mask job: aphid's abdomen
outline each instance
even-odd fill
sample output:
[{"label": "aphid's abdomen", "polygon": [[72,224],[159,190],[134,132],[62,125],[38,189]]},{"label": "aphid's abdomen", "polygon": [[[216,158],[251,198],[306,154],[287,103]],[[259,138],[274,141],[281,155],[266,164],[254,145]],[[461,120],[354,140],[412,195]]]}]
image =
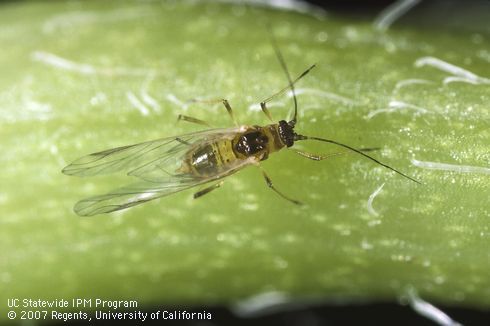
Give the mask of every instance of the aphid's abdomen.
[{"label": "aphid's abdomen", "polygon": [[222,140],[216,142],[204,144],[193,151],[189,156],[186,163],[195,174],[203,177],[216,175],[226,170],[228,170],[230,165],[234,165],[237,159],[233,149],[231,140]]}]

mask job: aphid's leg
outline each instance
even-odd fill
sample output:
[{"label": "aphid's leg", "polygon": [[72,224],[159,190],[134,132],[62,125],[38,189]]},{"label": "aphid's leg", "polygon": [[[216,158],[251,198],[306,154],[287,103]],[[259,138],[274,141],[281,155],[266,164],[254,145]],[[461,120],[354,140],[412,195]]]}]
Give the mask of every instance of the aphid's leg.
[{"label": "aphid's leg", "polygon": [[238,126],[237,120],[236,120],[231,107],[228,101],[229,100],[223,99],[201,100],[199,99],[192,99],[188,102],[195,103],[204,103],[211,104],[222,103],[225,107],[230,117],[236,126]]},{"label": "aphid's leg", "polygon": [[[287,91],[289,90],[293,90],[293,95],[294,93],[294,86],[296,82],[297,82],[303,77],[311,71],[316,65],[311,66],[295,79],[294,80],[290,80],[289,73],[290,72],[288,72],[281,54],[276,49],[276,53],[283,68],[288,76],[289,81],[290,81],[289,85],[280,90],[261,102],[260,105],[262,110],[267,117],[272,121],[274,121],[271,116],[271,115],[266,106],[266,103],[270,102],[273,99],[283,94]],[[297,105],[296,102],[296,98],[295,101],[295,106]]]},{"label": "aphid's leg", "polygon": [[210,127],[212,126],[208,123],[206,121],[195,118],[188,116],[180,114],[179,115],[177,120],[179,121],[181,120],[206,126]]},{"label": "aphid's leg", "polygon": [[175,140],[185,145],[190,145],[190,143],[181,139],[182,138],[176,137]]},{"label": "aphid's leg", "polygon": [[[292,150],[298,154],[309,159],[319,161],[335,156],[351,153],[347,151],[331,153],[323,155],[320,155],[307,152],[295,149],[290,149]],[[361,148],[363,149],[358,149],[363,152],[367,152],[377,150],[379,150],[379,148]]]},{"label": "aphid's leg", "polygon": [[299,205],[303,205],[303,203],[297,200],[291,198],[287,196],[277,189],[272,182],[272,181],[270,178],[262,168],[260,165],[257,165],[260,169],[267,184],[267,186],[273,190],[279,195],[285,199],[295,204]]},{"label": "aphid's leg", "polygon": [[270,121],[274,121],[269,111],[266,106],[266,103],[268,103],[264,101],[260,103],[261,108],[263,113],[267,116]]},{"label": "aphid's leg", "polygon": [[220,187],[223,183],[223,181],[221,181],[217,183],[203,189],[195,193],[193,197],[194,197],[194,199],[198,198]]}]

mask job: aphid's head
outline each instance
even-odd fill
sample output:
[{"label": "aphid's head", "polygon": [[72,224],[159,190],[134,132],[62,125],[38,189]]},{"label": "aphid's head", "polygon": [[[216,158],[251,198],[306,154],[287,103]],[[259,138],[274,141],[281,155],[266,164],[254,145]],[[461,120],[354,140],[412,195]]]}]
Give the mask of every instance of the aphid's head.
[{"label": "aphid's head", "polygon": [[294,123],[292,124],[289,123],[284,120],[280,120],[282,121],[279,121],[279,126],[278,131],[279,129],[279,135],[282,141],[287,147],[291,147],[294,143],[295,137],[294,127]]}]

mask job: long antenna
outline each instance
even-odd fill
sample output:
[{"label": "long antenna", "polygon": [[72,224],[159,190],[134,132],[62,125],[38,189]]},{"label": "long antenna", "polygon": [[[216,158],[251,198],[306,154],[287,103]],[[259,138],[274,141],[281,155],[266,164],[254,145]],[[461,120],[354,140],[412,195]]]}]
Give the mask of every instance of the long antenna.
[{"label": "long antenna", "polygon": [[277,58],[288,80],[289,86],[293,95],[294,107],[294,114],[293,118],[291,122],[293,126],[296,124],[297,120],[297,100],[293,81],[292,80],[288,69],[281,52],[280,51],[277,45],[277,43],[270,26],[269,25],[267,26],[270,36],[272,45],[275,52]]},{"label": "long antenna", "polygon": [[309,140],[307,139],[321,141],[334,144],[348,149],[361,155],[388,169],[393,171],[402,176],[418,184],[421,184],[421,182],[391,167],[364,153],[363,152],[352,147],[338,142],[333,140],[316,137],[305,136],[301,135],[295,135],[296,140]]}]

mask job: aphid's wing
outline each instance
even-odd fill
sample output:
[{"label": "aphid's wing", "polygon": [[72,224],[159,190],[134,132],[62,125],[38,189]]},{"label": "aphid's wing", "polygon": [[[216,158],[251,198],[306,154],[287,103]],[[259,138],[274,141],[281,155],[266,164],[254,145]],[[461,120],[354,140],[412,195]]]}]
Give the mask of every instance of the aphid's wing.
[{"label": "aphid's wing", "polygon": [[251,158],[238,161],[227,169],[211,177],[200,177],[185,173],[171,176],[169,176],[165,182],[159,182],[141,181],[115,190],[106,194],[87,198],[80,201],[75,205],[74,210],[78,215],[85,216],[90,216],[98,214],[107,213],[128,208],[151,200],[169,195],[195,186],[200,185],[221,179],[234,173],[246,166],[256,162],[255,158]]},{"label": "aphid's wing", "polygon": [[182,163],[187,153],[195,151],[199,146],[216,141],[221,141],[227,139],[234,139],[238,130],[237,128],[231,128],[229,129],[217,129],[199,133],[199,137],[193,137],[179,136],[178,140],[174,145],[169,147],[167,151],[161,154],[147,155],[143,164],[129,171],[128,175],[137,177],[143,180],[155,183],[168,183],[170,178],[175,176],[180,177],[194,177],[191,175],[182,174]]},{"label": "aphid's wing", "polygon": [[[195,146],[199,143],[234,134],[239,129],[235,128],[228,129],[214,129],[197,132],[174,137],[164,138],[132,145],[119,147],[87,155],[76,160],[61,171],[67,175],[82,176],[82,177],[106,174],[117,172],[125,172],[146,179],[144,175],[150,171],[155,172],[157,168],[162,166],[165,161],[171,161],[176,165],[183,154],[190,149],[191,146]],[[160,170],[160,174],[165,174],[165,172]],[[137,173],[138,168],[143,169]]]}]

